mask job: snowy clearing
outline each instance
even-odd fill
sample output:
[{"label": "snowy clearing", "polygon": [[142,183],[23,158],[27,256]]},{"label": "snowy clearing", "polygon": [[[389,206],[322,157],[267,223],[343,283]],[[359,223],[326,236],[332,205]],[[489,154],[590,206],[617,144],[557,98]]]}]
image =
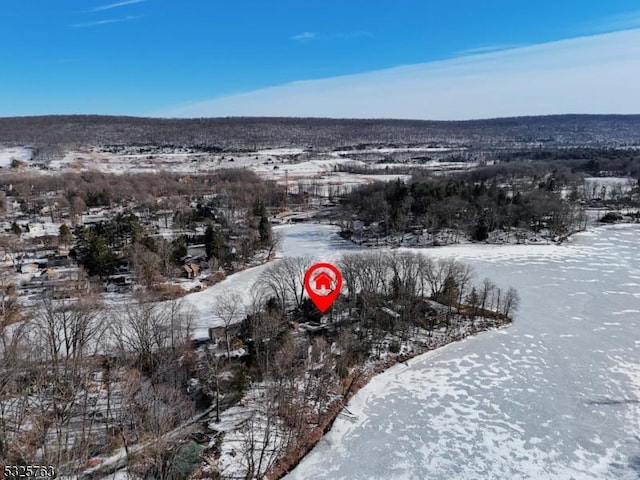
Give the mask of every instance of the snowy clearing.
[{"label": "snowy clearing", "polygon": [[22,162],[29,162],[32,157],[32,153],[31,149],[23,147],[17,147],[5,148],[0,146],[0,168],[6,168],[10,167],[13,160],[16,160]]}]

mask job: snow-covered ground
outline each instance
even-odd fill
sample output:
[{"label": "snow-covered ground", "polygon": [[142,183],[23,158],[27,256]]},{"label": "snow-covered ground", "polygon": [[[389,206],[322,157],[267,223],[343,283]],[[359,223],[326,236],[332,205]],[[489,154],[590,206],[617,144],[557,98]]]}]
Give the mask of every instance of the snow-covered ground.
[{"label": "snow-covered ground", "polygon": [[600,187],[604,186],[608,187],[616,185],[627,186],[633,186],[637,185],[637,180],[632,177],[585,177],[584,180],[585,184],[591,186],[595,185],[600,188]]},{"label": "snow-covered ground", "polygon": [[[379,376],[355,396],[348,407],[355,417],[337,419],[331,431],[287,478],[306,479],[637,479],[640,473],[640,261],[640,226],[618,225],[576,235],[566,245],[532,246],[461,245],[421,251],[437,257],[453,257],[472,264],[479,276],[487,276],[502,286],[514,285],[523,299],[516,323],[508,329],[483,334],[414,359],[408,367],[402,363]],[[340,246],[322,227],[298,226],[289,228],[283,248],[292,247],[292,254],[304,253],[307,248],[331,261],[339,252]],[[329,238],[330,247],[322,247],[323,239]]]},{"label": "snow-covered ground", "polygon": [[[170,151],[163,149],[143,151],[137,147],[130,147],[115,151],[98,147],[71,151],[51,161],[46,166],[34,165],[26,168],[43,173],[93,171],[118,174],[168,172],[179,174],[201,174],[213,172],[218,169],[243,168],[250,169],[266,179],[272,179],[283,184],[287,181],[291,192],[296,194],[300,187],[313,194],[324,196],[343,194],[356,186],[375,181],[392,181],[398,179],[406,180],[408,175],[386,174],[386,167],[412,167],[428,169],[436,173],[477,167],[477,162],[442,162],[435,160],[421,163],[405,159],[400,163],[382,163],[364,162],[355,158],[364,154],[385,155],[415,153],[433,153],[442,154],[460,149],[424,147],[394,147],[363,150],[349,150],[329,152],[317,152],[296,148],[265,149],[252,152],[225,152],[217,153],[182,150]],[[16,148],[0,150],[0,167],[4,159],[7,166],[15,154],[27,152],[31,155],[30,150]],[[371,171],[360,173],[338,172],[343,165],[361,168],[369,167]]]},{"label": "snow-covered ground", "polygon": [[[375,181],[390,181],[398,179],[407,179],[408,175],[389,175],[376,170],[363,174],[340,172],[336,171],[340,165],[367,166],[364,162],[322,153],[318,153],[313,160],[298,161],[297,156],[304,152],[300,149],[272,149],[246,153],[196,153],[192,152],[170,153],[163,152],[138,154],[109,152],[97,150],[69,151],[63,157],[51,161],[44,172],[48,172],[96,170],[106,173],[126,174],[131,173],[153,173],[163,171],[181,174],[202,174],[225,168],[248,168],[266,179],[271,179],[283,184],[287,181],[292,193],[297,193],[299,185],[310,191],[310,186],[314,186],[313,193],[322,196],[347,192],[356,186]],[[434,170],[442,167],[435,165]]]},{"label": "snow-covered ground", "polygon": [[32,153],[31,149],[23,147],[0,147],[0,168],[7,168],[11,166],[11,161],[16,160],[22,162],[29,162],[32,157]]},{"label": "snow-covered ground", "polygon": [[584,179],[584,190],[588,198],[614,199],[628,193],[635,187],[638,185],[637,180],[631,177],[588,177]]},{"label": "snow-covered ground", "polygon": [[419,153],[432,153],[436,152],[440,153],[453,151],[456,150],[464,150],[464,148],[436,147],[421,146],[419,147],[384,147],[372,148],[357,150],[337,150],[332,152],[333,155],[347,155],[356,153],[358,154],[369,153],[373,154],[378,153],[383,153],[387,154],[392,153],[408,152]]},{"label": "snow-covered ground", "polygon": [[283,183],[288,182],[288,188],[293,193],[297,193],[300,188],[316,195],[329,196],[331,188],[337,194],[343,194],[360,185],[377,181],[394,181],[398,179],[405,181],[409,179],[410,175],[391,175],[373,170],[369,173],[360,174],[335,171],[341,166],[352,166],[366,169],[367,164],[361,161],[342,158],[329,159],[325,158],[294,163],[264,164],[250,166],[251,170],[255,171],[263,178],[271,179]]},{"label": "snow-covered ground", "polygon": [[[194,338],[207,338],[209,327],[219,327],[224,325],[223,321],[213,313],[213,307],[220,296],[229,293],[240,293],[246,308],[250,306],[255,294],[259,288],[258,279],[260,275],[270,264],[260,266],[248,269],[230,276],[225,280],[199,292],[190,294],[184,297],[185,304],[192,308],[196,314],[196,328],[194,334]],[[283,239],[278,250],[278,258],[287,257],[309,256],[319,260],[327,260],[336,259],[343,252],[357,248],[351,243],[341,238],[338,234],[338,228],[325,225],[300,224],[296,225],[274,227],[274,231],[283,232]],[[239,321],[242,315],[238,314]]]}]

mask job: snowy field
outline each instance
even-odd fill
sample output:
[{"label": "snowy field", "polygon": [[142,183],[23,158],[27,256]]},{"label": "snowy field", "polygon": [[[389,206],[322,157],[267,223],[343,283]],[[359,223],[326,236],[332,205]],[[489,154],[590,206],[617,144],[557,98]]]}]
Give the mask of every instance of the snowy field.
[{"label": "snowy field", "polygon": [[[460,149],[420,147],[402,148],[385,148],[352,151],[314,152],[298,148],[288,148],[257,150],[253,152],[231,152],[217,153],[190,151],[147,151],[143,153],[132,147],[118,152],[97,148],[69,151],[60,157],[50,161],[46,166],[34,165],[26,167],[29,171],[44,173],[94,171],[117,174],[168,172],[179,174],[206,174],[220,169],[245,168],[254,171],[263,178],[274,180],[282,184],[287,183],[291,193],[298,193],[299,189],[324,197],[345,193],[357,186],[378,181],[407,180],[409,175],[387,174],[384,169],[398,167],[413,167],[426,169],[438,173],[477,167],[477,163],[471,162],[464,163],[431,161],[424,163],[383,163],[365,162],[351,158],[367,154],[385,155],[415,153],[445,153]],[[8,167],[15,156],[28,154],[28,161],[31,157],[31,150],[14,148],[0,150],[0,167],[4,164]],[[371,168],[369,172],[357,173],[339,172],[341,165],[362,168]]]},{"label": "snowy field", "polygon": [[584,180],[584,187],[586,195],[591,198],[614,199],[630,192],[637,184],[637,180],[630,177],[586,177]]},{"label": "snowy field", "polygon": [[[183,152],[169,153],[165,152],[147,153],[115,153],[93,149],[81,151],[69,151],[63,156],[48,163],[48,172],[97,170],[106,173],[135,173],[162,171],[178,173],[203,173],[223,168],[249,168],[270,178],[278,178],[285,175],[285,169],[294,177],[316,175],[333,171],[336,165],[349,164],[362,167],[366,164],[360,161],[341,157],[336,152],[326,153],[320,152],[314,153],[311,160],[308,153],[300,149],[284,149],[258,150],[254,152],[229,152],[221,153]],[[302,161],[298,157],[306,153],[307,157]]]},{"label": "snowy field", "polygon": [[[205,174],[221,169],[244,168],[254,171],[262,178],[276,181],[282,184],[288,183],[290,193],[297,193],[300,187],[317,195],[328,196],[347,192],[357,186],[375,181],[393,181],[397,179],[407,180],[409,175],[390,175],[379,169],[374,169],[369,173],[360,174],[335,171],[342,165],[366,167],[364,162],[344,158],[340,158],[327,154],[317,154],[317,159],[300,161],[296,157],[304,152],[299,149],[274,149],[245,153],[228,153],[224,154],[198,153],[118,154],[99,151],[69,151],[61,158],[51,161],[43,172],[74,172],[90,170],[118,174],[168,172],[179,174]],[[432,169],[444,168],[441,163]]]},{"label": "snowy field", "polygon": [[32,157],[32,153],[31,149],[26,148],[22,147],[0,147],[0,168],[7,168],[11,166],[11,161],[16,160],[22,162],[29,162]]},{"label": "snowy field", "polygon": [[[383,373],[357,394],[348,407],[356,418],[338,418],[333,429],[287,479],[637,479],[640,474],[640,264],[639,227],[619,225],[580,234],[563,246],[503,246],[463,245],[421,251],[437,257],[453,257],[471,263],[480,277],[487,276],[503,287],[516,286],[523,300],[516,324],[508,329],[486,333],[428,354]],[[319,226],[288,226],[283,250],[293,255],[313,252],[318,258],[335,259],[343,245],[334,234]]]}]

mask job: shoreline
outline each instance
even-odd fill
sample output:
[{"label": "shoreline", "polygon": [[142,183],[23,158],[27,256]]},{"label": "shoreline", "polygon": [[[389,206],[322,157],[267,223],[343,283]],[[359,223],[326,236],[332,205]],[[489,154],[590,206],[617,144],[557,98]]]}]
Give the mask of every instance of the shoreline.
[{"label": "shoreline", "polygon": [[[368,372],[357,379],[344,398],[328,407],[321,420],[309,433],[306,437],[306,441],[279,459],[274,466],[265,476],[265,480],[280,480],[293,471],[319,443],[332,428],[337,418],[347,407],[350,401],[358,392],[369,384],[374,378],[395,366],[439,349],[485,332],[506,328],[513,323],[513,319],[502,319],[501,324],[478,328],[450,337],[447,341],[434,347],[424,346],[414,351],[399,355],[381,362],[374,367],[372,371]],[[345,380],[353,379],[351,373]]]},{"label": "shoreline", "polygon": [[[524,246],[551,245],[562,245],[577,234],[587,232],[593,229],[618,225],[635,225],[640,224],[640,220],[634,221],[630,219],[608,223],[597,220],[589,221],[582,229],[575,229],[567,233],[553,237],[545,235],[539,235],[534,231],[530,237],[524,238],[520,242],[517,238],[511,239],[511,234],[516,236],[516,232],[499,231],[508,235],[509,239],[505,241],[499,241],[498,239],[491,241],[487,240],[477,241],[466,238],[462,232],[458,232],[461,236],[460,240],[449,242],[424,244],[404,245],[404,238],[398,242],[398,236],[404,237],[406,234],[400,234],[395,237],[391,236],[379,237],[374,236],[353,238],[353,236],[344,236],[341,231],[337,232],[339,236],[348,242],[364,249],[391,248],[391,249],[404,248],[409,248],[423,250],[460,245],[478,245],[511,246],[519,245]],[[610,211],[613,209],[591,209],[589,211]],[[340,225],[332,223],[335,227]]]}]

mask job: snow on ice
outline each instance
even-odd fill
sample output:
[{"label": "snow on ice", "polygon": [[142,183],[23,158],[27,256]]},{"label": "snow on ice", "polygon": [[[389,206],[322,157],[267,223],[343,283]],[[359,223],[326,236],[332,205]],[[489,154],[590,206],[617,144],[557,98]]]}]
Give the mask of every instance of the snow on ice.
[{"label": "snow on ice", "polygon": [[[472,264],[479,276],[492,278],[502,286],[514,285],[523,299],[516,323],[508,329],[486,333],[420,356],[408,365],[400,364],[373,379],[347,406],[353,418],[339,417],[330,432],[287,478],[291,479],[479,479],[637,479],[639,474],[640,442],[637,435],[640,424],[640,343],[638,287],[630,280],[640,273],[639,227],[617,225],[577,235],[563,246],[513,246],[465,245],[423,250],[427,255],[456,258]],[[579,290],[586,295],[570,295]]]}]

